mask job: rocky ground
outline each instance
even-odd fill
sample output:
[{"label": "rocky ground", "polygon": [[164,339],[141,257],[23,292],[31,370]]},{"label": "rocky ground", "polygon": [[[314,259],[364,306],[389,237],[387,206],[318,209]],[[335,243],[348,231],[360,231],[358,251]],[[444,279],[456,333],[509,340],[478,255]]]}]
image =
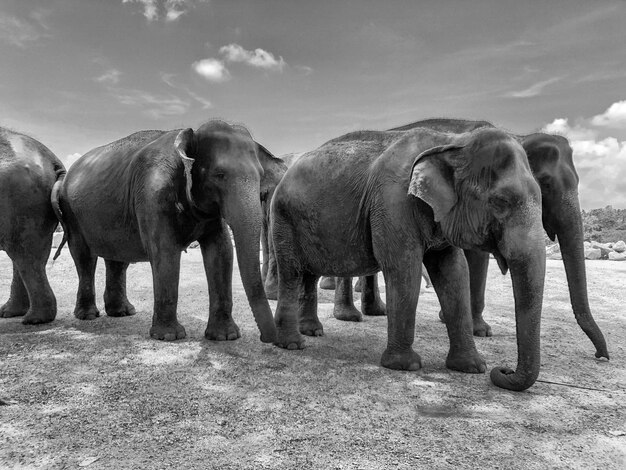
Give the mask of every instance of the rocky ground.
[{"label": "rocky ground", "polygon": [[[212,343],[203,338],[208,312],[208,297],[199,249],[183,254],[178,317],[187,329],[187,339],[168,344],[149,339],[153,287],[148,264],[132,265],[128,272],[129,296],[139,311],[135,317],[78,321],[72,314],[77,278],[67,249],[48,272],[60,306],[56,321],[44,326],[23,326],[18,319],[0,319],[0,398],[6,405],[0,407],[0,468],[179,469],[256,469],[505,468],[623,468],[626,464],[626,329],[625,296],[626,263],[587,261],[592,311],[607,339],[612,361],[595,360],[592,345],[578,327],[571,312],[562,261],[548,260],[542,331],[542,369],[539,382],[520,394],[493,387],[487,374],[469,375],[448,371],[444,365],[448,343],[445,327],[437,320],[438,303],[432,289],[423,289],[418,308],[416,348],[423,357],[424,370],[409,373],[386,370],[378,366],[386,336],[386,318],[366,318],[363,323],[343,324],[332,317],[332,292],[320,291],[320,314],[327,336],[308,339],[305,351],[286,351],[260,342],[237,272],[234,277],[234,314],[244,337],[234,342]],[[493,325],[494,337],[475,339],[489,366],[516,364],[516,350],[513,302],[509,276],[501,276],[494,263],[489,272],[485,318]],[[11,275],[10,260],[0,252],[0,299],[7,299]],[[96,275],[100,308],[104,274],[102,262]]]}]

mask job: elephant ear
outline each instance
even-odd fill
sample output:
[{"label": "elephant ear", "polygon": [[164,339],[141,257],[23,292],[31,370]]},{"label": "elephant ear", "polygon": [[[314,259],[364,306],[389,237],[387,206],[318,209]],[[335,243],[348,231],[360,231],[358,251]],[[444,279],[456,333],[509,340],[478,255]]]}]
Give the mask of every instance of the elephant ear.
[{"label": "elephant ear", "polygon": [[191,193],[192,185],[192,177],[191,172],[193,164],[196,160],[187,155],[194,153],[192,151],[194,143],[194,132],[190,127],[179,132],[174,142],[174,146],[184,166],[186,194],[188,201],[192,207],[196,207]]},{"label": "elephant ear", "polygon": [[451,211],[458,199],[454,189],[453,172],[443,157],[451,152],[463,148],[457,145],[445,145],[431,148],[421,153],[415,160],[411,170],[411,178],[408,193],[423,200],[432,208],[435,221],[439,222]]},{"label": "elephant ear", "polygon": [[276,157],[262,145],[256,142],[257,152],[257,156],[263,169],[263,174],[261,178],[260,185],[261,195],[262,199],[272,193],[284,175],[287,169],[287,166],[282,159]]}]

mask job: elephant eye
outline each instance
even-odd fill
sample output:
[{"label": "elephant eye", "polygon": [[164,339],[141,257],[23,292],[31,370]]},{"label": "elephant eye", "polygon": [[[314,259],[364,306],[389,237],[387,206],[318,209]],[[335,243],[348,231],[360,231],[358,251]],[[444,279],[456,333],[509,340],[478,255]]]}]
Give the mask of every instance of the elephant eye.
[{"label": "elephant eye", "polygon": [[213,174],[213,177],[219,180],[224,180],[226,175],[222,172],[218,172]]}]

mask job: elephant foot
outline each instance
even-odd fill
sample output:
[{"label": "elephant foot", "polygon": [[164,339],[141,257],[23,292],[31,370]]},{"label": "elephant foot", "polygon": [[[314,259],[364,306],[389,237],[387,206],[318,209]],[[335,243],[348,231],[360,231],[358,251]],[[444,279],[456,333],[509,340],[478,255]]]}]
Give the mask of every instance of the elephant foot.
[{"label": "elephant foot", "polygon": [[178,339],[182,339],[186,337],[186,333],[184,327],[177,322],[172,325],[153,324],[150,330],[150,336],[155,339],[169,341],[173,341]]},{"label": "elephant foot", "polygon": [[397,370],[407,370],[414,371],[422,368],[422,364],[421,357],[412,348],[404,352],[395,352],[391,351],[387,348],[384,352],[381,359],[381,365],[386,368]]},{"label": "elephant foot", "polygon": [[333,316],[337,319],[342,321],[346,321],[359,322],[363,320],[362,315],[357,308],[353,305],[347,305],[343,304],[339,305],[335,304],[333,311]]},{"label": "elephant foot", "polygon": [[26,315],[28,311],[29,307],[28,305],[24,306],[20,306],[13,303],[9,301],[3,305],[0,309],[0,318],[11,318]]},{"label": "elephant foot", "polygon": [[105,309],[107,316],[114,317],[122,317],[135,315],[136,313],[135,307],[127,300],[122,303],[117,305],[105,305]]},{"label": "elephant foot", "polygon": [[22,320],[22,324],[41,324],[50,322],[54,320],[56,316],[56,308],[52,309],[41,309],[35,310],[31,309],[25,314]]},{"label": "elephant foot", "polygon": [[372,303],[362,303],[362,310],[364,315],[371,316],[384,316],[388,313],[386,311],[386,306],[384,302],[378,300]]},{"label": "elephant foot", "polygon": [[449,369],[466,373],[486,373],[486,363],[484,358],[476,351],[471,353],[463,352],[449,353],[446,362],[446,367]]},{"label": "elephant foot", "polygon": [[299,323],[299,329],[300,333],[309,336],[322,336],[324,335],[322,323],[317,320],[301,320]]},{"label": "elephant foot", "polygon": [[239,328],[231,318],[229,321],[225,321],[220,323],[216,322],[209,322],[209,323],[205,331],[205,338],[209,340],[218,341],[228,341],[235,340],[241,337]]},{"label": "elephant foot", "polygon": [[490,325],[484,321],[482,317],[478,318],[473,318],[473,335],[480,337],[492,337],[492,331]]},{"label": "elephant foot", "polygon": [[277,334],[277,339],[273,344],[284,349],[293,350],[297,350],[304,349],[305,341],[303,337],[297,332],[293,333],[287,333],[280,330],[279,327]]},{"label": "elephant foot", "polygon": [[81,307],[77,306],[75,309],[74,314],[75,317],[81,320],[93,320],[100,316],[100,313],[98,309],[95,305],[93,305],[86,307]]},{"label": "elephant foot", "polygon": [[360,276],[354,286],[354,292],[360,293],[361,291],[362,293],[362,279]]},{"label": "elephant foot", "polygon": [[335,290],[336,282],[335,284],[335,279],[336,278],[332,277],[323,276],[320,280],[319,285],[320,289],[329,290]]}]

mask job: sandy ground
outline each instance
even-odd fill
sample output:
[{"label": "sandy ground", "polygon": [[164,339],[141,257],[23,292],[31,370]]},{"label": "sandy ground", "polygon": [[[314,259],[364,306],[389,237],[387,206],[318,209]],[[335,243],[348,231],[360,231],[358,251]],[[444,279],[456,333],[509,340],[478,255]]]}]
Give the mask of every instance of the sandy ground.
[{"label": "sandy ground", "polygon": [[[53,324],[26,327],[17,319],[0,319],[0,398],[9,404],[0,408],[0,468],[99,469],[174,468],[257,469],[504,468],[624,468],[626,464],[626,294],[626,262],[587,261],[592,311],[607,339],[612,361],[594,359],[594,348],[573,319],[561,261],[548,261],[542,330],[542,368],[539,382],[521,394],[498,389],[490,383],[488,374],[470,375],[448,371],[444,365],[448,344],[445,328],[437,319],[438,303],[432,289],[421,291],[415,345],[425,366],[420,372],[396,372],[378,366],[386,336],[386,319],[378,317],[354,324],[339,322],[332,317],[332,292],[320,291],[319,313],[327,336],[307,339],[307,349],[295,353],[260,343],[237,271],[234,275],[234,315],[243,335],[237,342],[209,342],[203,336],[208,314],[208,295],[199,250],[183,254],[178,314],[188,338],[170,344],[150,339],[152,285],[149,264],[132,265],[128,272],[129,296],[139,312],[133,317],[79,321],[72,316],[77,278],[68,250],[48,271],[60,311]],[[510,276],[501,276],[495,264],[490,268],[485,316],[494,329],[494,337],[475,339],[489,366],[516,364],[515,326]],[[8,298],[11,271],[9,258],[0,252],[0,300]],[[97,278],[99,305],[102,309],[104,263],[99,263]]]}]

